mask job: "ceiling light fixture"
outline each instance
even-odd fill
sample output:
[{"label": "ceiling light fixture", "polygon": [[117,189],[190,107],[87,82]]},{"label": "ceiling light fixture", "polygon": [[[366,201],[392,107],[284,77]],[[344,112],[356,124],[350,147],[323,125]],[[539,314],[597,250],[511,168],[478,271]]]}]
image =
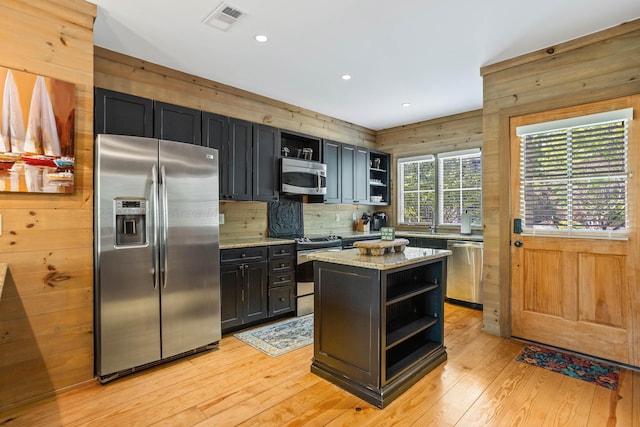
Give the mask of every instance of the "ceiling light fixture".
[{"label": "ceiling light fixture", "polygon": [[341,77],[342,80],[349,80],[353,77],[349,74],[343,74]]},{"label": "ceiling light fixture", "polygon": [[266,35],[260,34],[258,34],[254,36],[255,40],[261,43],[264,43],[268,41],[268,37]]},{"label": "ceiling light fixture", "polygon": [[405,102],[400,105],[405,108],[406,108],[411,106],[412,105],[408,102]]}]

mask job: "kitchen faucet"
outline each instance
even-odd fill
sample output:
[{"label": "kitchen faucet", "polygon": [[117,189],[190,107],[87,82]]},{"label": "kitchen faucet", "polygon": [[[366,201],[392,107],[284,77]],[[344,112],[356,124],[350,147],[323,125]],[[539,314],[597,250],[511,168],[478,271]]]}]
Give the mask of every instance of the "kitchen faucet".
[{"label": "kitchen faucet", "polygon": [[435,233],[436,223],[435,216],[435,212],[433,208],[429,205],[428,205],[424,207],[425,213],[425,220],[427,216],[428,211],[429,212],[431,213],[431,223],[429,227],[429,229],[431,233]]}]

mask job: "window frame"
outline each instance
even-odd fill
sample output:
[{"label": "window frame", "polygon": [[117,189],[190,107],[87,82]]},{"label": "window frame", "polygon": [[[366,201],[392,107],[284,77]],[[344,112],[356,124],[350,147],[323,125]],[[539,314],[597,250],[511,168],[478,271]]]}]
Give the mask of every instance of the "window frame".
[{"label": "window frame", "polygon": [[[422,155],[402,158],[398,158],[396,162],[398,189],[397,194],[398,212],[398,225],[427,225],[430,223],[426,221],[420,221],[420,215],[418,215],[418,221],[414,222],[404,221],[404,170],[403,165],[407,163],[429,161],[433,162],[434,166],[434,180],[437,179],[437,171],[435,170],[437,163],[436,155],[431,154]],[[427,190],[434,193],[434,204],[437,204],[437,182],[435,181],[433,190]],[[434,216],[437,208],[436,206],[432,206],[432,216]]]},{"label": "window frame", "polygon": [[[461,223],[442,223],[442,195],[440,181],[440,165],[441,159],[474,155],[479,155],[482,163],[482,153],[481,148],[473,148],[463,150],[449,151],[431,154],[398,158],[396,162],[398,189],[397,193],[398,219],[398,225],[416,226],[417,225],[432,225],[425,217],[425,221],[412,222],[404,220],[404,163],[426,161],[424,160],[432,161],[434,165],[434,189],[432,190],[434,195],[434,203],[432,215],[435,218],[432,224],[436,227],[452,228],[461,227]],[[472,228],[478,228],[482,226],[482,206],[480,206],[480,223],[472,223]],[[480,202],[482,205],[482,167],[480,173]]]},{"label": "window frame", "polygon": [[[583,115],[565,119],[537,123],[516,127],[516,135],[520,141],[519,159],[520,167],[519,177],[520,183],[520,198],[518,206],[518,216],[523,219],[522,235],[534,235],[560,237],[617,239],[627,239],[629,232],[629,214],[630,206],[628,193],[630,173],[628,166],[629,156],[629,132],[630,122],[633,118],[633,108],[624,109],[600,113]],[[567,150],[567,177],[555,181],[566,181],[570,192],[572,180],[581,181],[597,180],[601,178],[616,179],[624,178],[624,198],[625,228],[618,230],[601,230],[574,228],[572,222],[573,206],[577,205],[573,199],[573,195],[569,192],[567,196],[567,224],[565,228],[536,227],[534,223],[533,227],[526,226],[526,214],[525,197],[524,193],[526,184],[524,163],[526,138],[532,135],[545,136],[555,132],[566,132]],[[574,179],[572,175],[571,154],[573,144],[572,137],[573,130],[599,126],[624,121],[624,142],[623,153],[624,173],[604,176],[597,173],[590,175],[581,174],[579,178]]]},{"label": "window frame", "polygon": [[[472,222],[471,227],[481,227],[482,223],[482,155],[480,147],[472,149],[462,150],[439,153],[437,156],[438,160],[437,169],[437,173],[438,195],[437,199],[438,211],[438,224],[444,227],[456,227],[461,226],[461,219],[459,223],[452,223],[444,222],[444,194],[445,190],[442,175],[444,172],[441,167],[442,162],[447,159],[456,158],[460,159],[461,162],[463,158],[477,157],[480,158],[480,166],[479,187],[474,188],[480,192],[479,222]],[[459,186],[454,190],[460,193],[460,201],[462,204],[462,192],[466,189],[462,185],[462,179]],[[462,218],[462,206],[460,206],[460,218]],[[466,191],[474,189],[472,188],[467,188]],[[450,189],[447,191],[454,191]]]}]

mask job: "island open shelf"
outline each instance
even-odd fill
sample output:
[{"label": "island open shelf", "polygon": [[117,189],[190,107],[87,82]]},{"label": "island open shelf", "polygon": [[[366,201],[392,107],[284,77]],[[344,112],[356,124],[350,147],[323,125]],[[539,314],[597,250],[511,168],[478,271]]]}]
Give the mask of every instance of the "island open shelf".
[{"label": "island open shelf", "polygon": [[446,283],[446,258],[450,251],[407,247],[403,253],[394,253],[381,256],[363,255],[356,249],[330,253],[320,252],[314,255],[315,302],[314,321],[314,354],[311,371],[371,403],[382,408],[447,358],[443,340],[443,288]]}]

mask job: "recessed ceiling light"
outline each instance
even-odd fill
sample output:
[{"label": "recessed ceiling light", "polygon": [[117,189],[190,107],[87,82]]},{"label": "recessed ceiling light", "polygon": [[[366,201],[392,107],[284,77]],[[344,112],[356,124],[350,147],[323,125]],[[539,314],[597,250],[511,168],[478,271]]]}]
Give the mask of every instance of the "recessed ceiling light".
[{"label": "recessed ceiling light", "polygon": [[267,36],[262,34],[255,35],[255,40],[261,43],[264,43],[268,41],[268,37]]},{"label": "recessed ceiling light", "polygon": [[405,102],[400,105],[405,108],[412,106],[411,105],[411,104],[407,102]]},{"label": "recessed ceiling light", "polygon": [[341,77],[342,80],[349,80],[353,77],[349,74],[343,74]]}]

